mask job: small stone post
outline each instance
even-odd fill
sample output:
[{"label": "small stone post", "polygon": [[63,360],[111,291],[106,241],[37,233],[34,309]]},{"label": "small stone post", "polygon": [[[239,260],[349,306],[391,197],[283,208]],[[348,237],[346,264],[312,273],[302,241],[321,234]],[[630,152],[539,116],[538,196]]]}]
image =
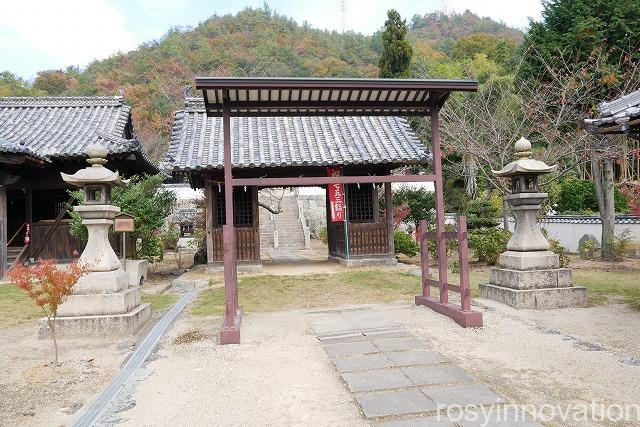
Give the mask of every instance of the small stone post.
[{"label": "small stone post", "polygon": [[538,226],[537,215],[543,201],[548,197],[547,193],[540,192],[538,188],[538,176],[555,171],[556,166],[548,166],[543,162],[530,158],[531,143],[522,137],[515,145],[517,159],[498,171],[493,171],[495,176],[511,178],[511,194],[504,197],[516,215],[516,225],[512,236],[507,245],[507,251],[500,255],[499,267],[492,269],[490,283],[480,285],[480,296],[506,304],[519,309],[529,308],[544,309],[580,306],[586,306],[587,302],[586,288],[572,285],[571,269],[559,267],[559,257],[548,249],[551,247]]}]

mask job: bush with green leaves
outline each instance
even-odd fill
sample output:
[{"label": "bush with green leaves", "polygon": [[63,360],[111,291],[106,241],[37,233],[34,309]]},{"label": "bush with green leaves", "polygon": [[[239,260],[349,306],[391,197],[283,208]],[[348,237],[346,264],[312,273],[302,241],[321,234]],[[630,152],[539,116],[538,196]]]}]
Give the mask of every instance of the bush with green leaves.
[{"label": "bush with green leaves", "polygon": [[[561,214],[572,214],[587,215],[599,212],[596,190],[594,182],[589,180],[581,180],[574,178],[569,178],[560,182],[557,196],[557,212]],[[614,200],[616,212],[625,212],[629,209],[627,198],[622,194],[618,188],[614,188]]]},{"label": "bush with green leaves", "polygon": [[511,237],[512,233],[508,231],[494,227],[489,228],[481,228],[469,231],[469,248],[473,249],[475,255],[479,261],[484,262],[490,265],[495,265],[499,259],[499,255],[505,251],[508,242]]},{"label": "bush with green leaves", "polygon": [[409,215],[405,218],[404,222],[412,225],[417,229],[420,220],[427,220],[428,223],[433,223],[433,214],[435,207],[435,203],[434,194],[424,188],[413,188],[405,186],[393,192],[392,199],[393,207],[404,205],[408,206],[410,211]]},{"label": "bush with green leaves", "polygon": [[324,244],[328,244],[328,230],[326,226],[324,227],[322,227],[319,232],[319,240]]},{"label": "bush with green leaves", "polygon": [[180,237],[180,230],[176,226],[172,224],[164,230],[162,232],[160,236],[162,244],[165,249],[170,249],[175,250],[177,247],[177,243]]},{"label": "bush with green leaves", "polygon": [[[140,239],[140,246],[137,252],[137,258],[144,259],[154,262],[162,259],[164,250],[162,241],[159,235],[159,231],[174,208],[176,201],[175,193],[160,187],[166,177],[162,174],[132,177],[130,185],[124,188],[116,187],[112,189],[112,204],[120,207],[122,212],[135,216],[135,231],[129,234],[135,239]],[[71,212],[71,218],[70,231],[73,236],[82,240],[87,240],[87,229],[81,222],[81,217],[75,212]],[[83,203],[85,193],[81,190],[69,191],[77,203]]]},{"label": "bush with green leaves", "polygon": [[[448,259],[455,252],[457,252],[458,248],[458,239],[446,239],[446,255]],[[428,239],[428,249],[430,257],[434,259],[438,259],[438,254],[437,243],[435,239]],[[451,224],[445,224],[445,232],[453,232],[457,230],[456,226]],[[435,231],[435,227],[433,227],[431,231]]]},{"label": "bush with green leaves", "polygon": [[614,241],[613,245],[615,260],[618,261],[622,260],[629,246],[632,241],[632,233],[630,229],[626,228],[619,234],[614,237]]},{"label": "bush with green leaves", "polygon": [[490,200],[482,199],[476,199],[469,202],[466,209],[467,219],[467,229],[471,230],[483,228],[491,228],[496,226],[499,222],[499,217],[500,213],[497,207]]},{"label": "bush with green leaves", "polygon": [[407,233],[399,230],[395,230],[394,233],[394,246],[396,254],[403,254],[411,258],[417,255],[420,251],[420,247],[416,241]]}]

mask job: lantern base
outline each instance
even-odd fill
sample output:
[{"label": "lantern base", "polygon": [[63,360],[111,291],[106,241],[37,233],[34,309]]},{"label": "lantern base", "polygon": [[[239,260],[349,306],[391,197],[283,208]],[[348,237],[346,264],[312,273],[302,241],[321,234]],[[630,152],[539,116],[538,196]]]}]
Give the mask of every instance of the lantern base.
[{"label": "lantern base", "polygon": [[[151,320],[152,314],[151,305],[148,303],[138,305],[132,310],[124,314],[106,315],[84,316],[65,316],[56,318],[55,323],[56,336],[61,337],[80,337],[84,338],[93,336],[96,337],[111,336],[134,335],[141,331],[147,323]],[[39,338],[49,338],[51,332],[45,317],[39,321]]]},{"label": "lantern base", "polygon": [[496,301],[510,306],[517,309],[555,309],[575,307],[587,307],[587,290],[585,287],[577,286],[536,289],[516,289],[490,284],[480,284],[479,289],[480,297]]}]

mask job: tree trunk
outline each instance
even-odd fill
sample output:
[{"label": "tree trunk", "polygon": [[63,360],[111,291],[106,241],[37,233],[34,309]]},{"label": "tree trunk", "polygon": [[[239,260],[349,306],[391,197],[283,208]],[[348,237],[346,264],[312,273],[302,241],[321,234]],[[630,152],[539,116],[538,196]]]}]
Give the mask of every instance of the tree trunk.
[{"label": "tree trunk", "polygon": [[602,225],[601,244],[601,254],[604,259],[611,260],[615,258],[613,247],[615,231],[615,214],[614,191],[614,172],[613,159],[609,158],[604,158],[604,173],[601,169],[599,160],[594,149],[591,149],[591,162],[593,179],[595,184],[597,198]]},{"label": "tree trunk", "polygon": [[48,324],[51,331],[51,334],[54,345],[54,365],[58,367],[58,349],[56,337],[55,332],[54,324],[51,319],[50,317],[47,317]]}]

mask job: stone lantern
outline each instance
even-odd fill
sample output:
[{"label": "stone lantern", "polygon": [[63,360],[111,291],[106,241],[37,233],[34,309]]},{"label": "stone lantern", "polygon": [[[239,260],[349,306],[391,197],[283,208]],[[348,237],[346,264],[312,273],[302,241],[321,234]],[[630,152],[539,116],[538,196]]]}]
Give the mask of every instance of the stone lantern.
[{"label": "stone lantern", "polygon": [[58,309],[57,332],[68,335],[101,334],[106,332],[135,334],[151,317],[151,305],[140,303],[140,289],[137,283],[129,284],[129,275],[123,270],[121,262],[114,251],[109,241],[109,230],[113,224],[115,216],[120,213],[120,208],[111,204],[111,189],[116,186],[121,187],[127,186],[129,181],[120,178],[119,173],[106,169],[108,150],[99,144],[94,144],[87,149],[89,166],[71,175],[61,173],[63,180],[68,183],[84,190],[85,199],[82,205],[74,207],[74,211],[78,212],[88,232],[88,239],[84,250],[80,257],[80,262],[88,268],[89,273],[82,277],[75,286],[73,294]]},{"label": "stone lantern", "polygon": [[586,305],[586,288],[573,286],[570,268],[559,268],[559,256],[549,251],[550,245],[538,226],[537,214],[543,202],[549,195],[539,191],[538,182],[539,176],[553,172],[557,166],[548,166],[544,162],[530,158],[531,154],[531,143],[522,137],[515,145],[515,150],[517,159],[498,171],[492,171],[496,176],[510,179],[512,193],[504,197],[516,215],[516,225],[512,236],[507,245],[507,251],[500,255],[499,267],[492,270],[489,284],[480,285],[480,296],[501,302],[516,308],[556,308]]}]

